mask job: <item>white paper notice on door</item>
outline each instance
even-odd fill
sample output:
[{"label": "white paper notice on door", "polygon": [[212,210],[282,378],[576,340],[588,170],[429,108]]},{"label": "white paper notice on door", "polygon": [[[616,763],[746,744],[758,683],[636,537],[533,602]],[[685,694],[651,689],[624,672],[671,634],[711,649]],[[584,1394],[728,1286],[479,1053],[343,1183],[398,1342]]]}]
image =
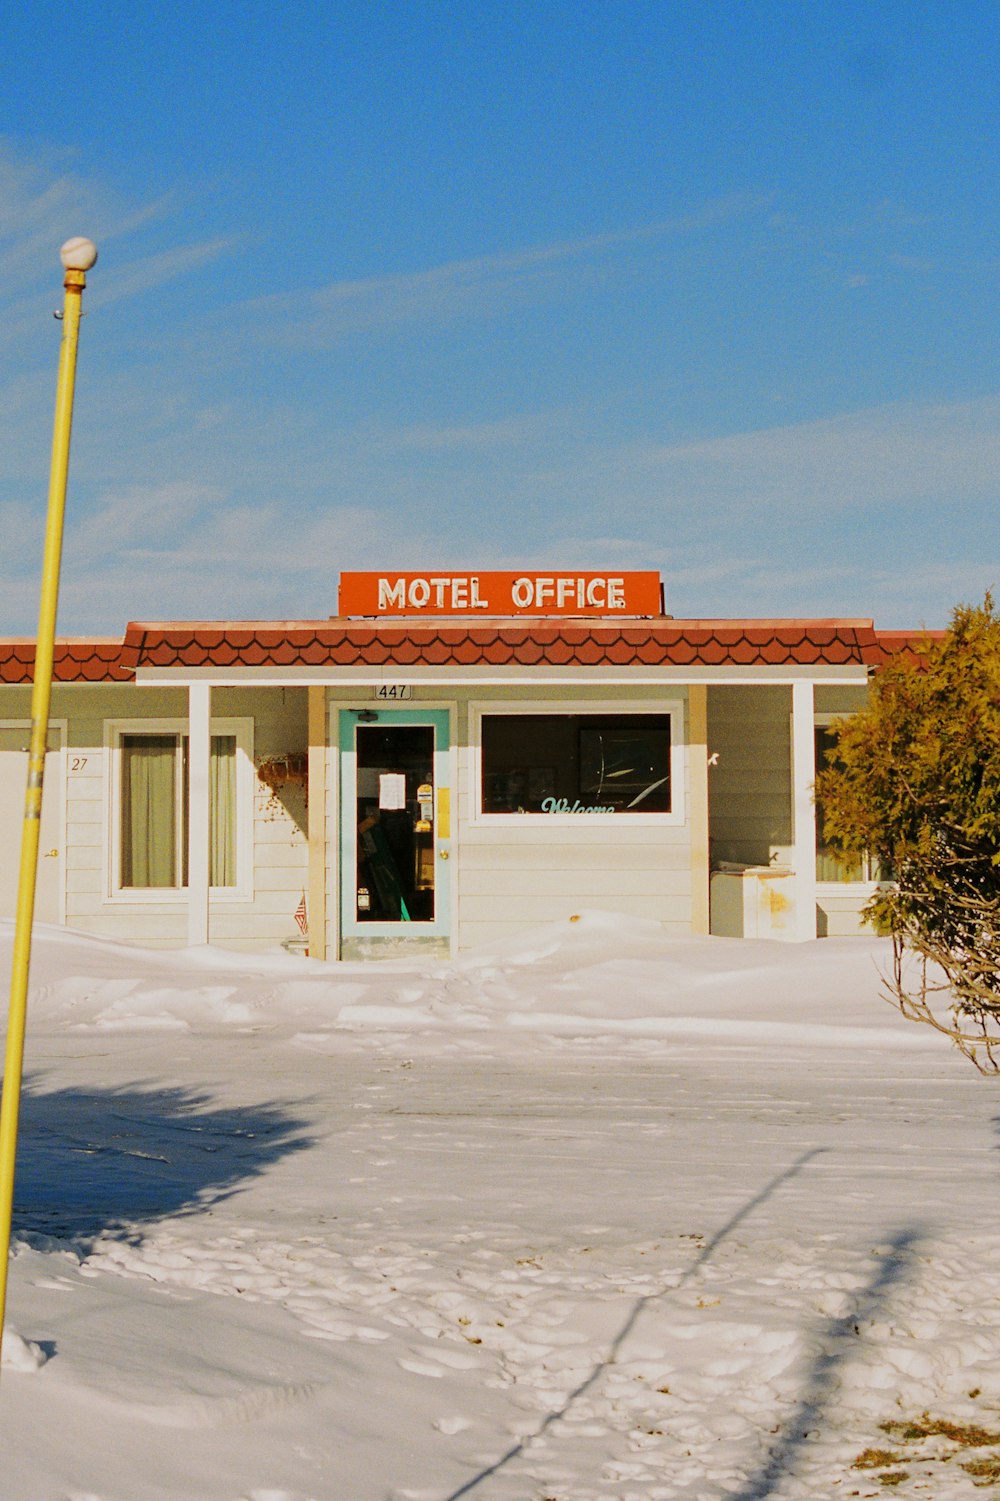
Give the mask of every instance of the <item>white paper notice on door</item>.
[{"label": "white paper notice on door", "polygon": [[406,803],[405,790],[405,773],[380,773],[379,780],[379,807],[383,810],[397,810],[405,808]]}]

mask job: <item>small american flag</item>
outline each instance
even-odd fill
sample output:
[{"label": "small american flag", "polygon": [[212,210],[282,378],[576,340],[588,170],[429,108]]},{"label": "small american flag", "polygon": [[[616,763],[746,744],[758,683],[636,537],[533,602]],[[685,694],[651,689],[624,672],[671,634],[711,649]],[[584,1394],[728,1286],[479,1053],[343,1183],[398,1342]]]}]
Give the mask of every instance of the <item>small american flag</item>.
[{"label": "small american flag", "polygon": [[307,936],[308,925],[306,899],[304,891],[294,914],[294,918],[303,936]]}]

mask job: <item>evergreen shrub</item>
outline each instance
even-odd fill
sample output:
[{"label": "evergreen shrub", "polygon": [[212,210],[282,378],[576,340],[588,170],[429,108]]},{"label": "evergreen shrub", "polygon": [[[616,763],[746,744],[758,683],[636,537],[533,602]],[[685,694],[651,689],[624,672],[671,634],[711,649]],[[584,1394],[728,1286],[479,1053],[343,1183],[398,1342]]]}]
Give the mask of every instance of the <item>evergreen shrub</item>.
[{"label": "evergreen shrub", "polygon": [[943,1029],[983,1071],[1000,1070],[1000,617],[989,594],[981,607],[960,606],[945,637],[924,642],[917,654],[900,654],[875,674],[868,707],[838,724],[836,759],[816,776],[816,796],[823,815],[825,837],[844,860],[874,859],[883,879],[864,912],[867,920],[893,939],[893,966],[889,991],[906,1016]]}]

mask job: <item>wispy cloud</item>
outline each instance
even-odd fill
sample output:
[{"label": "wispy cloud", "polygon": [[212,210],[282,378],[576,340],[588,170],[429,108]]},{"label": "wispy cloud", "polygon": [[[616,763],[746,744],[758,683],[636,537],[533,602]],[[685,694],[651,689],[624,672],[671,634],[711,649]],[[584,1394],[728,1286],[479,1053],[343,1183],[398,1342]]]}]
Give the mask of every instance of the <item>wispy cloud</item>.
[{"label": "wispy cloud", "polygon": [[150,290],[200,267],[235,247],[237,240],[229,237],[219,237],[199,243],[175,247],[115,266],[114,278],[103,284],[99,281],[88,302],[91,307],[105,306]]},{"label": "wispy cloud", "polygon": [[608,264],[623,251],[720,226],[764,207],[768,199],[739,193],[707,204],[697,212],[650,224],[496,254],[453,261],[421,271],[337,282],[304,294],[279,294],[256,300],[251,306],[272,338],[295,345],[320,347],[353,333],[389,330],[399,325],[489,316],[514,302],[529,301],[565,287],[568,278],[592,274],[601,262]]},{"label": "wispy cloud", "polygon": [[[178,194],[171,192],[144,203],[130,203],[103,183],[76,170],[72,153],[21,149],[8,138],[0,138],[0,306],[3,310],[1,339],[9,345],[36,330],[59,299],[61,272],[57,251],[69,234],[84,233],[95,240],[102,255],[99,272],[94,275],[87,299],[89,309],[108,305],[189,273],[231,248],[232,240],[221,236],[143,253],[141,233],[153,224],[169,222],[178,204]],[[113,278],[103,278],[104,267],[109,262],[115,266]],[[138,253],[121,250],[138,236]],[[161,230],[160,242],[170,234]]]},{"label": "wispy cloud", "polygon": [[[8,139],[0,138],[0,295],[5,299],[38,280],[40,266],[58,266],[57,249],[69,233],[86,233],[99,206],[105,210],[108,205],[90,183],[67,169],[65,159],[48,152],[29,155],[16,150]],[[67,223],[78,227],[67,231]]]},{"label": "wispy cloud", "polygon": [[946,404],[899,403],[807,422],[688,443],[645,447],[634,452],[627,467],[660,477],[663,494],[711,497],[716,506],[764,507],[767,513],[852,510],[937,500],[943,507],[995,493],[1000,463],[1000,398],[1000,393],[972,401]]},{"label": "wispy cloud", "polygon": [[[86,519],[68,526],[60,604],[60,631],[120,630],[129,618],[243,618],[328,615],[336,611],[336,574],[344,559],[363,557],[366,546],[377,552],[390,518],[360,507],[344,507],[297,522],[278,506],[237,504],[216,486],[174,484],[136,487],[106,495]],[[10,558],[0,561],[6,630],[31,630],[37,601],[37,583],[33,567],[16,568]],[[0,505],[0,523],[18,519],[38,531],[38,519]]]},{"label": "wispy cloud", "polygon": [[[376,352],[347,401],[334,394],[322,359],[313,382],[247,379],[238,359],[219,359],[217,334],[245,343],[247,302],[227,307],[189,322],[155,316],[138,337],[109,338],[92,352],[88,325],[78,398],[61,615],[63,630],[117,630],[130,616],[323,616],[335,608],[335,574],[346,566],[663,566],[669,608],[679,614],[873,614],[886,624],[945,619],[950,606],[998,581],[988,545],[1000,457],[1000,394],[950,404],[899,403],[719,436],[728,413],[752,410],[748,365],[720,371],[718,392],[674,407],[663,395],[668,378],[689,396],[680,376],[651,368],[627,333],[607,337],[628,388],[610,398],[604,377],[553,359],[553,376],[477,353],[466,384],[426,400],[420,361],[403,370],[395,348]],[[87,307],[106,305],[184,277],[194,279],[235,245],[222,228],[186,211],[181,189],[147,202],[125,201],[99,180],[85,179],[72,155],[30,153],[0,142],[0,341],[21,340],[0,384],[0,534],[19,540],[0,557],[4,629],[33,630],[58,339],[58,245],[70,232],[92,233],[103,249]],[[578,323],[580,289],[605,288],[644,313],[647,293],[679,246],[717,251],[745,230],[752,249],[793,229],[767,234],[763,198],[740,195],[705,205],[695,214],[403,272],[339,282],[300,295],[276,294],[254,304],[254,329],[294,350],[329,347],[359,331],[368,350],[381,332],[423,335],[530,305]],[[884,263],[844,235],[842,252],[822,264],[864,305]],[[919,245],[891,244],[899,281],[924,272],[904,260]],[[684,423],[710,435],[698,441],[654,441]],[[905,389],[906,371],[884,389]]]},{"label": "wispy cloud", "polygon": [[107,493],[96,510],[70,526],[68,550],[74,567],[87,567],[112,553],[119,555],[142,553],[148,557],[158,550],[171,545],[194,529],[201,532],[224,498],[216,487],[181,482],[154,486],[133,486],[123,491]]},{"label": "wispy cloud", "polygon": [[510,416],[492,421],[454,425],[417,424],[396,430],[387,441],[394,447],[423,451],[450,451],[519,448],[550,436],[554,428],[573,418],[571,413],[544,412]]},{"label": "wispy cloud", "polygon": [[966,555],[945,563],[934,562],[897,568],[887,566],[880,555],[860,555],[852,562],[818,560],[813,566],[784,565],[765,553],[717,559],[702,567],[697,560],[682,560],[665,568],[667,608],[679,615],[731,617],[737,615],[872,618],[881,628],[938,628],[946,624],[956,604],[981,601],[986,591],[1000,587],[1000,551],[980,556]]}]

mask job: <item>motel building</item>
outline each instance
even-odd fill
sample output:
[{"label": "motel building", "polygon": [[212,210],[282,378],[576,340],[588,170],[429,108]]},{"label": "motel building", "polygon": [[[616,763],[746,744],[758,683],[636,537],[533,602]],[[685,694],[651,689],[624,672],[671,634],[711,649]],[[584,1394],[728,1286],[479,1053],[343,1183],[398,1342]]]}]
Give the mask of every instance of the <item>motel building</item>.
[{"label": "motel building", "polygon": [[[57,641],[36,903],[36,919],[144,946],[214,943],[235,949],[290,948],[327,960],[443,956],[590,908],[655,920],[668,932],[797,941],[860,932],[859,911],[873,890],[870,870],[840,866],[824,846],[811,795],[816,769],[831,744],[830,724],[864,704],[870,674],[917,637],[853,619],[679,620],[664,614],[658,573],[342,574],[337,617],[314,621],[130,623],[122,637]],[[0,916],[14,916],[34,651],[30,639],[0,640],[0,817],[8,857],[0,874]]]}]

